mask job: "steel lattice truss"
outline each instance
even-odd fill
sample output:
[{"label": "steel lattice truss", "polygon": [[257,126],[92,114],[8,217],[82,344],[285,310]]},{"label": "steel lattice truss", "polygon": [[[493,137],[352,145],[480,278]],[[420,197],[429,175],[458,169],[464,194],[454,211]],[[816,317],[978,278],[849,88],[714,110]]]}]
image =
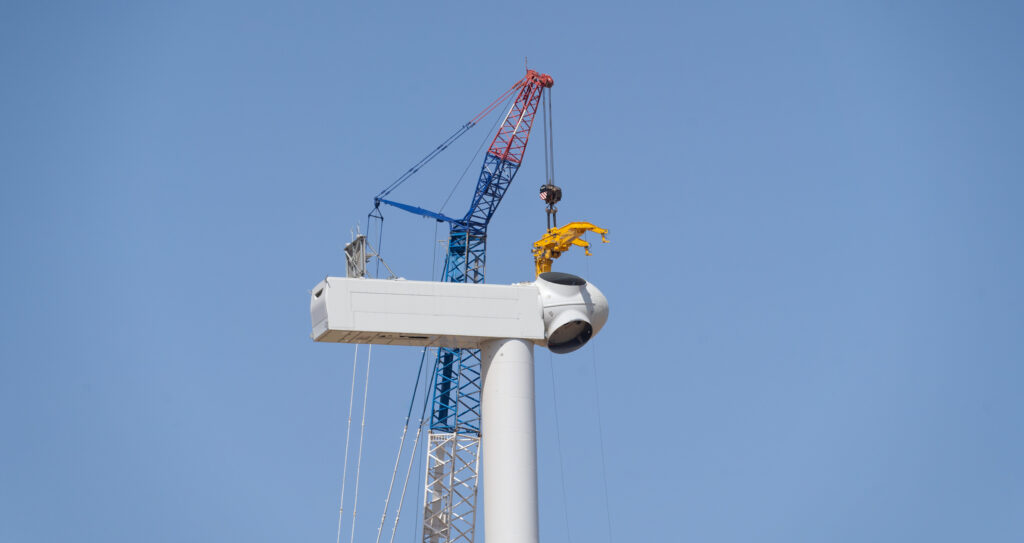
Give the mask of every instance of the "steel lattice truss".
[{"label": "steel lattice truss", "polygon": [[475,528],[480,439],[478,435],[467,435],[456,433],[431,433],[428,444],[427,466],[428,484],[425,490],[423,543],[440,543],[473,542]]},{"label": "steel lattice truss", "polygon": [[[443,280],[447,282],[480,283],[484,281],[486,256],[486,228],[521,164],[543,89],[552,86],[551,77],[530,70],[525,78],[517,84],[518,92],[485,157],[470,209],[461,220],[447,219],[451,226]],[[479,435],[479,387],[480,383],[479,352],[473,351],[439,349],[435,366],[431,430],[439,432],[462,432]]]},{"label": "steel lattice truss", "polygon": [[[430,443],[425,492],[423,542],[428,543],[464,541],[472,543],[474,538],[480,441],[480,397],[481,377],[480,354],[478,350],[438,348],[434,375]],[[485,274],[487,226],[520,166],[543,90],[553,85],[551,78],[531,70],[518,84],[516,97],[485,157],[469,212],[460,220],[447,219],[451,227],[444,271],[444,282],[483,283]]]},{"label": "steel lattice truss", "polygon": [[[480,351],[475,349],[453,349],[439,348],[437,352],[433,383],[433,411],[430,422],[430,453],[427,468],[427,485],[424,504],[423,539],[425,543],[464,541],[472,543],[476,524],[476,467],[479,462],[480,438]],[[487,224],[494,215],[521,163],[543,90],[552,85],[550,77],[530,71],[520,82],[515,101],[487,151],[469,210],[461,220],[450,220],[452,230],[444,263],[444,281],[455,283],[482,283],[486,261]]]},{"label": "steel lattice truss", "polygon": [[[382,203],[450,224],[450,233],[443,282],[482,283],[485,275],[487,226],[520,167],[543,91],[553,85],[552,77],[528,69],[526,76],[378,195],[374,205]],[[430,428],[430,452],[426,481],[423,542],[474,541],[477,471],[480,437],[480,394],[481,378],[480,355],[478,350],[440,348],[437,353],[432,385],[432,414]],[[396,202],[383,198],[509,96],[515,97],[485,156],[470,208],[462,218],[454,218],[419,207]]]},{"label": "steel lattice truss", "polygon": [[438,432],[455,432],[474,435],[479,433],[480,421],[480,406],[479,397],[481,382],[479,349],[442,349],[438,351],[437,361],[438,369],[435,373],[433,396],[433,411],[431,431]]}]

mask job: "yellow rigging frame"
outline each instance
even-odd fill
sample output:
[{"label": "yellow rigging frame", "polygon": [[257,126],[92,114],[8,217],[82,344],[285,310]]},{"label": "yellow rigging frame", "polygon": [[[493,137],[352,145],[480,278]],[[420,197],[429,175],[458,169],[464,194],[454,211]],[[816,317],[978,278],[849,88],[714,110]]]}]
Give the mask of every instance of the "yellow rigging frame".
[{"label": "yellow rigging frame", "polygon": [[551,271],[552,262],[568,250],[572,245],[583,247],[586,255],[590,256],[590,243],[580,238],[588,231],[600,234],[602,243],[608,243],[606,236],[607,230],[587,222],[578,221],[569,223],[560,227],[550,228],[542,238],[533,244],[532,252],[535,260],[535,267],[536,275]]}]

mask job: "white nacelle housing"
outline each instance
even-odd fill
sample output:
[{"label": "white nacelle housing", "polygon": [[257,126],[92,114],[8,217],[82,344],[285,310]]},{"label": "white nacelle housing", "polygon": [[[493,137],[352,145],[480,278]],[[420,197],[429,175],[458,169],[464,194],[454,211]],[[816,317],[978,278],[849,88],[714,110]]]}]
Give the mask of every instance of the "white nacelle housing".
[{"label": "white nacelle housing", "polygon": [[586,344],[606,323],[609,311],[607,299],[596,287],[577,276],[556,272],[541,273],[535,284],[540,294],[545,328],[545,341],[542,345],[547,346],[552,352],[560,354],[574,351]]},{"label": "white nacelle housing", "polygon": [[328,277],[313,289],[311,299],[312,339],[319,342],[367,343],[456,348],[477,348],[485,341],[509,338],[527,339],[558,353],[570,352],[584,345],[607,321],[609,304],[601,292],[581,278],[562,273],[544,273],[536,282],[511,285],[497,285]]}]

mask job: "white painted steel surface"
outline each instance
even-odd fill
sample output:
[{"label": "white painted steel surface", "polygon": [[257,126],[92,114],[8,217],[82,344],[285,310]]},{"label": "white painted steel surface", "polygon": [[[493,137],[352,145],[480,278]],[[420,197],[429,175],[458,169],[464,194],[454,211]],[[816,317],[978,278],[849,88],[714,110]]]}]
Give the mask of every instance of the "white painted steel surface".
[{"label": "white painted steel surface", "polygon": [[[542,275],[536,282],[511,285],[493,285],[329,277],[317,284],[311,292],[312,339],[319,342],[332,342],[460,348],[478,348],[482,342],[505,338],[522,338],[547,347],[547,341],[559,328],[574,321],[590,323],[594,335],[602,328],[608,317],[608,301],[593,284],[571,285],[555,284],[544,280]],[[556,352],[568,352],[585,344],[589,336],[568,350],[552,349]]]},{"label": "white painted steel surface", "polygon": [[539,291],[534,284],[510,285],[494,285],[328,277],[314,288],[311,298],[312,338],[320,342],[366,343],[457,348],[476,348],[481,342],[499,338],[515,337],[544,341],[544,329]]},{"label": "white painted steel surface", "polygon": [[426,472],[427,482],[424,498],[424,523],[422,537],[423,543],[472,543],[476,524],[480,436],[431,431],[428,442]]},{"label": "white painted steel surface", "polygon": [[443,542],[472,538],[476,510],[477,450],[482,451],[485,505],[485,539],[487,543],[535,543],[539,541],[533,344],[549,347],[555,352],[570,352],[583,346],[608,321],[608,301],[597,288],[577,277],[564,274],[544,274],[535,282],[508,286],[328,277],[311,291],[312,338],[316,341],[482,349],[481,438],[460,439],[460,434],[431,435],[427,471],[445,488],[426,487],[424,541]]},{"label": "white painted steel surface", "polygon": [[490,543],[537,543],[539,539],[534,371],[533,342],[521,339],[506,339],[487,342],[482,345],[483,385],[481,395],[483,476],[484,486],[484,516],[485,542]]}]

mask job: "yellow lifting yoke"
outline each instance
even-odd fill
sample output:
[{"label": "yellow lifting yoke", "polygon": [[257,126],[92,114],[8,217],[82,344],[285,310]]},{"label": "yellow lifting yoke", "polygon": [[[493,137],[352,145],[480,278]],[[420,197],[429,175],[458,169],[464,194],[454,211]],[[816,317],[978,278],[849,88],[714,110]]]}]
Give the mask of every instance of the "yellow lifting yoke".
[{"label": "yellow lifting yoke", "polygon": [[534,243],[532,252],[535,260],[536,275],[551,271],[552,262],[573,245],[583,247],[587,256],[591,255],[589,249],[590,245],[587,241],[578,239],[588,231],[600,234],[602,243],[608,242],[605,236],[609,231],[589,223],[577,221],[569,223],[560,227],[550,228],[542,238]]}]

